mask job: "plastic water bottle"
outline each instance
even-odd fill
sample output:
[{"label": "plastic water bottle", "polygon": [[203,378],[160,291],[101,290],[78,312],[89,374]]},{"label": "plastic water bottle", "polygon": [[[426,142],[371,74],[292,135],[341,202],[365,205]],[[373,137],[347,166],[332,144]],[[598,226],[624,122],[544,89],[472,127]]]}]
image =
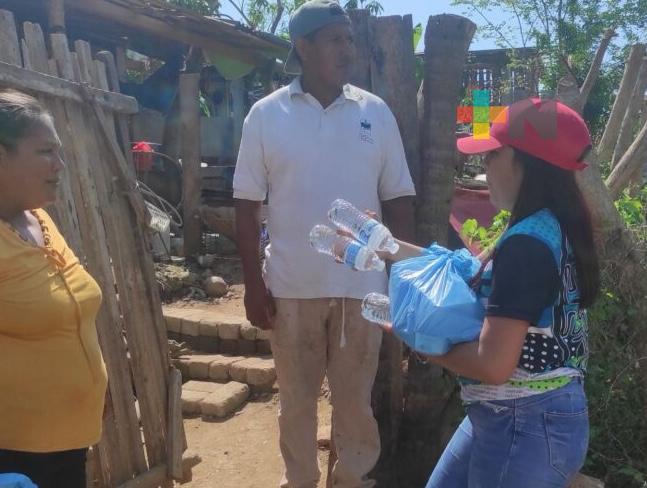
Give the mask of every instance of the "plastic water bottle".
[{"label": "plastic water bottle", "polygon": [[386,268],[384,262],[378,257],[376,253],[360,243],[348,237],[339,235],[332,229],[324,225],[317,225],[310,231],[310,242],[313,247],[321,253],[330,255],[359,271],[382,271]]},{"label": "plastic water bottle", "polygon": [[329,220],[341,229],[350,233],[359,241],[364,244],[370,249],[374,251],[387,251],[393,254],[397,253],[399,247],[388,228],[379,222],[360,211],[348,202],[342,199],[338,199],[333,202],[328,214]]},{"label": "plastic water bottle", "polygon": [[361,312],[363,317],[367,320],[382,325],[391,325],[390,304],[390,300],[388,296],[378,293],[370,293],[363,299]]}]

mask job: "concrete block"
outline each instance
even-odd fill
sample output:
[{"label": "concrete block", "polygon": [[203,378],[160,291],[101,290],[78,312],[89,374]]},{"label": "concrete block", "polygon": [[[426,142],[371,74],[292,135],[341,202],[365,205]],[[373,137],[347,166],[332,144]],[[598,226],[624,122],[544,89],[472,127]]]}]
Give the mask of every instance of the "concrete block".
[{"label": "concrete block", "polygon": [[244,359],[240,357],[236,357],[219,355],[211,363],[209,369],[209,379],[217,381],[226,381],[230,380],[230,369],[232,365]]},{"label": "concrete block", "polygon": [[182,412],[185,414],[197,414],[201,413],[201,407],[200,402],[207,397],[210,393],[190,390],[186,390],[183,388],[181,397],[182,403]]},{"label": "concrete block", "polygon": [[174,309],[164,309],[163,313],[165,320],[168,333],[169,332],[173,332],[179,334],[181,329],[182,315],[181,311]]},{"label": "concrete block", "polygon": [[219,333],[218,332],[219,322],[212,318],[202,318],[200,322],[200,335],[207,337],[218,337]]},{"label": "concrete block", "polygon": [[182,385],[182,389],[184,390],[201,392],[209,394],[213,393],[218,391],[218,385],[214,383],[206,381],[198,381],[192,380]]},{"label": "concrete block", "polygon": [[230,340],[220,339],[219,343],[220,345],[219,350],[220,348],[220,353],[224,354],[233,355],[239,355],[239,340]]},{"label": "concrete block", "polygon": [[198,318],[182,318],[181,333],[183,336],[196,337],[200,335],[200,322]]},{"label": "concrete block", "polygon": [[247,340],[241,339],[238,343],[238,355],[252,355],[256,353],[256,342],[258,341],[252,340]]},{"label": "concrete block", "polygon": [[250,392],[249,387],[244,384],[234,382],[216,386],[220,386],[219,390],[210,394],[200,401],[200,405],[201,413],[206,416],[225,417],[233,413],[241,406],[242,406],[249,396]]},{"label": "concrete block", "polygon": [[196,380],[203,379],[205,380],[209,378],[209,365],[219,356],[213,355],[196,355],[190,357],[189,370],[189,378]]},{"label": "concrete block", "polygon": [[240,330],[240,334],[243,339],[253,341],[257,339],[257,334],[259,329],[253,326],[247,320],[241,324]]},{"label": "concrete block", "polygon": [[265,330],[258,328],[257,329],[257,335],[256,339],[259,340],[264,340],[269,341],[271,337],[271,330]]},{"label": "concrete block", "polygon": [[232,321],[220,321],[218,324],[218,335],[220,339],[225,340],[237,340],[240,338],[240,334],[241,322]]},{"label": "concrete block", "polygon": [[189,364],[190,366],[190,360],[188,356],[185,356],[181,357],[175,361],[175,367],[181,372],[183,379],[189,379],[190,377]]},{"label": "concrete block", "polygon": [[273,359],[269,359],[257,358],[255,362],[247,369],[247,379],[246,383],[255,388],[255,389],[266,390],[270,390],[274,384],[277,378],[275,367]]},{"label": "concrete block", "polygon": [[196,349],[199,351],[208,353],[215,354],[220,352],[220,348],[219,341],[218,337],[209,337],[200,335],[200,336],[195,338],[196,342]]}]

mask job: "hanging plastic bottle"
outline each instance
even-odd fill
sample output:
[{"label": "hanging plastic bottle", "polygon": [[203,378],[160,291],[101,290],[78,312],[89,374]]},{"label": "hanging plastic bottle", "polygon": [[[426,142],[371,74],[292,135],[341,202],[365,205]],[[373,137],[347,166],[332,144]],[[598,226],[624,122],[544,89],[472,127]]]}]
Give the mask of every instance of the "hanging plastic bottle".
[{"label": "hanging plastic bottle", "polygon": [[385,268],[385,264],[377,255],[374,251],[354,240],[348,237],[339,235],[332,229],[324,225],[317,225],[310,231],[310,243],[318,252],[329,255],[357,270],[362,271],[383,271]]},{"label": "hanging plastic bottle", "polygon": [[374,251],[387,251],[393,254],[397,253],[399,247],[388,228],[379,222],[360,211],[350,203],[342,199],[338,199],[333,202],[328,214],[329,220],[339,228],[350,233],[359,241]]},{"label": "hanging plastic bottle", "polygon": [[390,300],[388,296],[378,293],[370,293],[363,299],[362,304],[361,313],[364,318],[369,321],[384,326],[391,325]]}]

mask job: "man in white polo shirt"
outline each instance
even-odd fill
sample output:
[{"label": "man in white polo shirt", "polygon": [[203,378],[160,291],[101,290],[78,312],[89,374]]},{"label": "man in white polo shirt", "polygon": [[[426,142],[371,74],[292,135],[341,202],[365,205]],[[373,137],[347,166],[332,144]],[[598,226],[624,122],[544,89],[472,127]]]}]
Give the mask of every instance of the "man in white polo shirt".
[{"label": "man in white polo shirt", "polygon": [[[323,376],[327,374],[332,395],[335,443],[338,460],[333,470],[334,488],[354,488],[374,486],[367,476],[379,458],[380,444],[378,429],[371,408],[371,392],[377,369],[381,337],[380,329],[361,318],[361,299],[369,292],[386,292],[386,273],[354,271],[311,249],[308,240],[309,231],[316,223],[326,223],[327,210],[335,199],[344,198],[359,208],[383,213],[385,221],[397,237],[413,239],[413,187],[396,121],[384,101],[347,83],[355,56],[350,20],[342,8],[330,0],[311,0],[294,12],[289,25],[293,45],[285,70],[300,75],[292,83],[255,104],[245,121],[234,181],[239,252],[242,256],[246,289],[245,302],[248,320],[260,328],[273,329],[271,340],[280,389],[280,446],[286,469],[280,487],[316,488],[320,475],[317,457],[317,403]],[[263,274],[258,255],[261,204],[268,197],[268,227],[271,243],[266,252],[266,266]]]}]

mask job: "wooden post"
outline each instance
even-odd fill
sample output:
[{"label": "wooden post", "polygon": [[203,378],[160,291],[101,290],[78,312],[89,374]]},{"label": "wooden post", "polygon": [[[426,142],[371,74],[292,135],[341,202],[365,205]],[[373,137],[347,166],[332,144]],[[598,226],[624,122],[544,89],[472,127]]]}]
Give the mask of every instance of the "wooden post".
[{"label": "wooden post", "polygon": [[612,163],[612,167],[615,167],[631,145],[634,136],[637,123],[640,119],[639,115],[642,108],[641,103],[644,99],[644,95],[647,88],[647,57],[643,59],[640,71],[633,92],[631,99],[624,117],[622,123],[613,154]]},{"label": "wooden post", "polygon": [[645,44],[635,44],[631,49],[627,62],[619,90],[602,137],[598,146],[598,155],[601,161],[608,161],[612,156],[618,137],[622,122],[630,102],[645,53]]},{"label": "wooden post", "polygon": [[48,0],[48,15],[49,29],[50,33],[65,33],[66,29],[64,0]]},{"label": "wooden post", "polygon": [[180,75],[180,121],[181,147],[183,178],[184,210],[184,250],[186,256],[195,255],[200,252],[202,228],[199,210],[201,203],[202,184],[200,171],[201,163],[200,114],[198,99],[200,74],[195,73]]},{"label": "wooden post", "polygon": [[[464,68],[470,43],[476,30],[476,25],[463,17],[452,15],[431,16],[427,26],[425,44],[425,75],[422,100],[423,114],[421,129],[421,172],[420,193],[418,197],[418,239],[425,244],[436,241],[444,244],[447,240],[451,202],[454,190],[455,168],[458,160],[455,145],[456,112],[459,101]],[[400,486],[424,486],[449,436],[461,409],[457,401],[455,380],[439,367],[426,364],[418,360],[416,355],[412,355],[409,360],[408,379],[405,394],[405,406],[398,453]]]},{"label": "wooden post", "polygon": [[231,102],[232,106],[233,132],[233,146],[231,154],[237,154],[241,142],[243,125],[246,114],[245,105],[245,81],[242,77],[241,79],[232,81],[230,84]]},{"label": "wooden post", "polygon": [[647,124],[645,124],[634,141],[608,177],[606,182],[612,199],[617,199],[629,183],[632,177],[643,167],[647,150]]},{"label": "wooden post", "polygon": [[[401,135],[410,172],[417,187],[419,183],[419,135],[417,109],[417,89],[415,75],[415,60],[412,40],[413,36],[413,19],[409,16],[368,17],[368,41],[365,46],[370,46],[369,59],[371,91],[385,101],[395,116]],[[373,391],[373,410],[379,425],[382,448],[380,459],[371,477],[376,480],[378,485],[393,488],[398,487],[396,464],[396,458],[403,407],[403,399],[402,344],[392,335],[384,335],[378,372]],[[363,73],[355,73],[359,76]]]},{"label": "wooden post", "polygon": [[420,183],[420,145],[417,108],[417,90],[415,72],[415,58],[412,40],[413,36],[413,26],[411,14],[403,17],[398,16],[371,18],[369,24],[369,30],[371,37],[372,54],[370,58],[372,92],[381,97],[391,109],[397,121],[400,130],[411,175],[418,191]]},{"label": "wooden post", "polygon": [[476,28],[475,24],[462,17],[451,15],[439,15],[430,17],[426,32],[425,75],[423,94],[423,118],[421,130],[422,159],[421,182],[418,211],[418,236],[421,242],[426,243],[437,241],[442,244],[447,241],[449,216],[454,187],[455,168],[457,163],[457,154],[455,143],[456,112],[459,100],[464,67],[469,46]]},{"label": "wooden post", "polygon": [[356,55],[354,70],[351,76],[351,83],[356,86],[365,90],[371,91],[371,49],[369,31],[369,22],[370,14],[368,10],[362,9],[348,11],[351,19],[353,31],[355,39]]},{"label": "wooden post", "polygon": [[14,15],[12,12],[5,10],[0,10],[0,61],[22,67],[21,50],[18,38]]}]

